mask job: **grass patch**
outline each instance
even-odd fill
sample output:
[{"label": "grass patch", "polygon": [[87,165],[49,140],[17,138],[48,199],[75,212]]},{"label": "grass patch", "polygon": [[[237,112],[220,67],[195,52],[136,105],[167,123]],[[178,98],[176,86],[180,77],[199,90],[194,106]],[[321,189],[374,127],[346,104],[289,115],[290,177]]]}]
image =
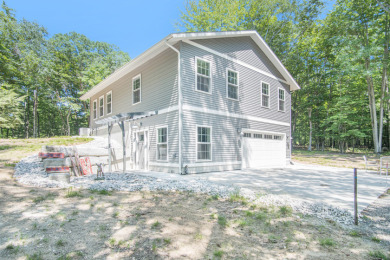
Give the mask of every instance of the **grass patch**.
[{"label": "grass patch", "polygon": [[48,193],[48,194],[41,196],[39,196],[33,199],[33,202],[37,204],[46,200],[52,200],[54,199],[56,195],[52,193]]},{"label": "grass patch", "polygon": [[240,195],[238,191],[237,191],[230,194],[229,199],[230,202],[241,202],[241,204],[246,205],[248,204],[248,201],[244,196]]},{"label": "grass patch", "polygon": [[163,226],[162,225],[159,221],[157,221],[153,223],[151,227],[153,229],[159,229]]},{"label": "grass patch", "polygon": [[331,247],[336,245],[336,242],[331,238],[322,238],[324,239],[319,239],[319,242],[321,246],[327,247]]},{"label": "grass patch", "polygon": [[60,247],[65,246],[65,242],[64,241],[60,239],[61,240],[59,240],[54,244],[58,247]]},{"label": "grass patch", "polygon": [[376,250],[375,251],[371,251],[370,250],[369,255],[371,259],[386,260],[390,260],[390,257],[385,255],[382,251]]},{"label": "grass patch", "polygon": [[379,238],[374,236],[375,237],[371,237],[371,239],[373,242],[380,243],[381,241]]},{"label": "grass patch", "polygon": [[111,196],[112,194],[112,192],[105,190],[97,190],[91,189],[90,192],[95,193],[99,195],[104,195]]},{"label": "grass patch", "polygon": [[218,258],[221,258],[222,257],[224,252],[221,250],[216,250],[218,251],[214,251],[213,255]]},{"label": "grass patch", "polygon": [[292,214],[292,208],[288,206],[281,206],[279,209],[280,214],[283,216],[291,216]]},{"label": "grass patch", "polygon": [[349,232],[349,235],[353,237],[360,237],[363,235],[361,233],[355,230],[353,230]]},{"label": "grass patch", "polygon": [[68,187],[67,194],[65,196],[66,198],[81,197],[82,197],[82,194],[78,191],[74,191],[72,187],[70,187],[69,189]]},{"label": "grass patch", "polygon": [[35,253],[31,255],[27,255],[26,260],[43,260],[42,254],[39,252],[37,253]]},{"label": "grass patch", "polygon": [[16,165],[16,163],[5,163],[4,166],[7,167],[13,167],[13,169]]},{"label": "grass patch", "polygon": [[222,216],[218,216],[218,224],[222,227],[224,228],[228,226],[227,220],[226,217]]}]

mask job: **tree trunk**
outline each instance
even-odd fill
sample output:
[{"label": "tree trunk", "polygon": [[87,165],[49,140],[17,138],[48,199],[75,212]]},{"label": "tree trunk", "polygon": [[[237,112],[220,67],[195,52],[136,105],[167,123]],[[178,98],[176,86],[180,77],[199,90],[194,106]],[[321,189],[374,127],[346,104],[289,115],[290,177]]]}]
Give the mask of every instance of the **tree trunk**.
[{"label": "tree trunk", "polygon": [[312,151],[312,147],[311,149],[312,143],[312,126],[311,115],[312,109],[310,108],[308,109],[309,117],[309,130],[310,128],[309,135],[309,142],[308,151]]},{"label": "tree trunk", "polygon": [[29,98],[30,100],[29,94],[29,90],[27,90],[27,95],[25,105],[25,138],[29,139],[29,113],[30,105]]},{"label": "tree trunk", "polygon": [[34,99],[33,116],[33,137],[36,138],[37,138],[37,112],[38,102],[37,98],[38,94],[38,90],[37,87],[34,91]]},{"label": "tree trunk", "polygon": [[67,135],[69,136],[71,135],[70,130],[70,121],[69,121],[71,113],[71,110],[69,109],[66,119],[67,127]]}]

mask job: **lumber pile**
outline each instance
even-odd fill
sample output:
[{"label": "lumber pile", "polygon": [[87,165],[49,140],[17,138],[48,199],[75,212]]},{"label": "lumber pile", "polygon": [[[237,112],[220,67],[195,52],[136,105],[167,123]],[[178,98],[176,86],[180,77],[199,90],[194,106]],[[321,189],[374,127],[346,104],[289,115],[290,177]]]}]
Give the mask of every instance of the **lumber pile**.
[{"label": "lumber pile", "polygon": [[96,171],[97,164],[107,164],[108,154],[106,149],[100,148],[82,148],[59,146],[42,146],[42,150],[38,155],[43,161],[43,165],[49,177],[49,179],[69,183],[70,181],[70,176],[81,176],[91,174]]}]

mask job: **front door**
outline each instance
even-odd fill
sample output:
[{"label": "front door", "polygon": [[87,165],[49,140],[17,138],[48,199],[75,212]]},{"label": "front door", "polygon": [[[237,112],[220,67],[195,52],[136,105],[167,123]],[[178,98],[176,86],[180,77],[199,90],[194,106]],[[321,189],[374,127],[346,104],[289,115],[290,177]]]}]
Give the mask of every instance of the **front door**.
[{"label": "front door", "polygon": [[146,131],[142,131],[137,133],[137,146],[136,153],[137,159],[136,161],[137,169],[144,170],[146,170],[148,166],[148,132]]}]

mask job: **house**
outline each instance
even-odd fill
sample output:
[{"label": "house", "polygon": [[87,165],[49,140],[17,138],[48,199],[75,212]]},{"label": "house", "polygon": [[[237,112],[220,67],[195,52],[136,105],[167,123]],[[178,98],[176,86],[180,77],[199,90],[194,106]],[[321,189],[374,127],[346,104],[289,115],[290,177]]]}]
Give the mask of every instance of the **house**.
[{"label": "house", "polygon": [[281,167],[286,165],[291,157],[291,92],[301,89],[280,61],[256,31],[232,31],[222,32],[178,33],[169,35],[140,55],[113,73],[81,97],[82,100],[90,100],[91,115],[90,128],[93,135],[105,136],[109,135],[110,139],[124,144],[123,148],[110,149],[114,171],[121,168],[179,173],[193,173],[276,166]]}]

